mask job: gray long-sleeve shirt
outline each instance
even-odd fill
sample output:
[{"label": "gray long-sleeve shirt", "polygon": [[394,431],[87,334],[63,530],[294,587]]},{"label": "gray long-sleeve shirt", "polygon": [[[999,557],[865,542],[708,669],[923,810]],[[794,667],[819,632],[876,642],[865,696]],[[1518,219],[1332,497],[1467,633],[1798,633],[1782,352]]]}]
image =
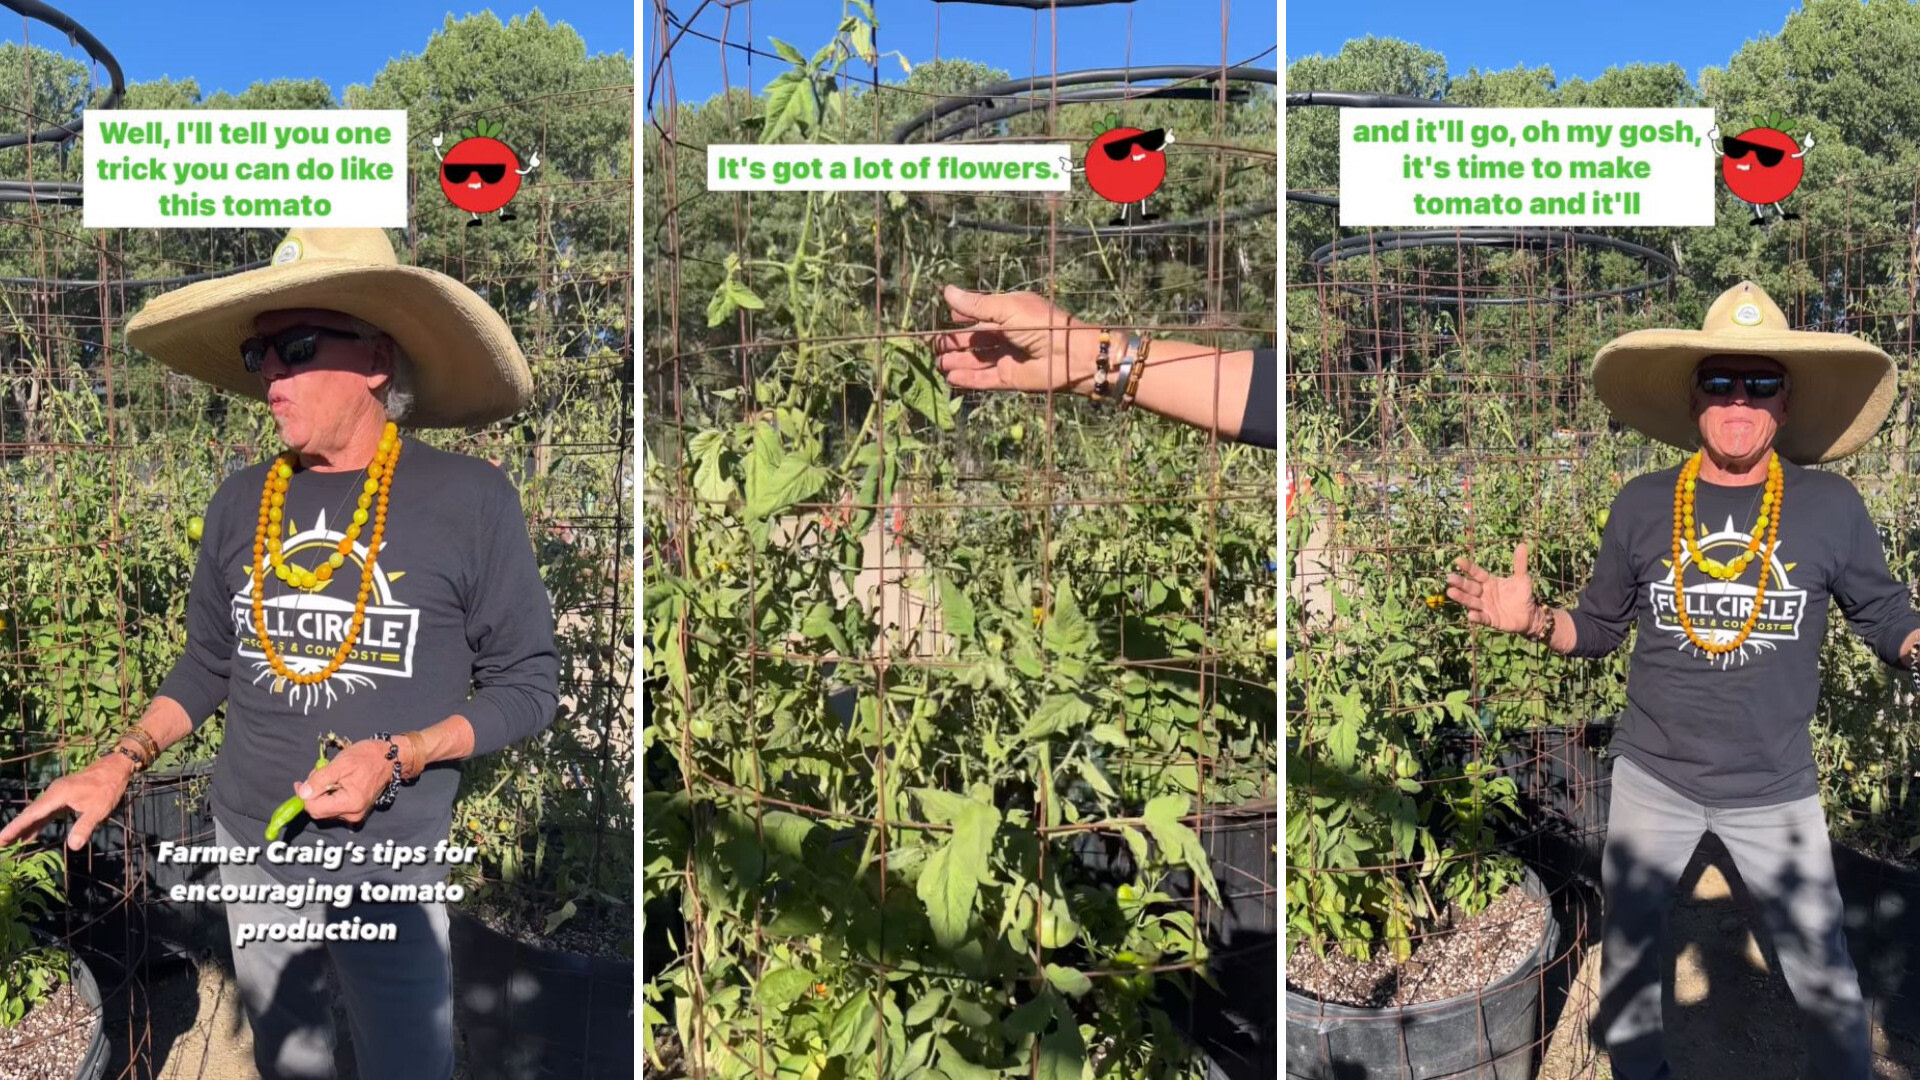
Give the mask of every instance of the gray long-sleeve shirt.
[{"label": "gray long-sleeve shirt", "polygon": [[[558,672],[551,601],[537,568],[518,494],[505,474],[484,460],[441,451],[404,436],[366,617],[352,655],[330,679],[312,688],[287,683],[270,669],[257,638],[252,610],[252,549],[268,462],[246,468],[224,481],[208,507],[187,611],[187,648],[157,693],[179,702],[197,728],[225,701],[226,727],[211,786],[214,812],[233,834],[263,846],[266,821],[314,766],[319,734],[330,731],[355,739],[428,727],[458,713],[474,728],[474,756],[487,754],[544,729],[555,715]],[[267,572],[264,605],[268,636],[287,665],[297,672],[318,671],[345,638],[361,579],[362,558],[372,534],[371,519],[332,583],[312,594],[296,590]],[[390,809],[374,811],[361,827],[298,818],[290,843],[432,846],[447,837],[459,775],[458,764],[442,761],[402,788]],[[367,474],[301,471],[290,478],[282,527],[283,558],[309,570],[326,561],[349,525]],[[332,873],[304,864],[276,865],[259,861],[280,880],[427,882],[443,879],[447,867],[433,864],[396,871],[369,863]]]},{"label": "gray long-sleeve shirt", "polygon": [[[1672,569],[1673,503],[1679,467],[1633,478],[1612,503],[1592,578],[1571,614],[1578,633],[1574,656],[1599,657],[1613,652],[1636,622],[1639,630],[1630,662],[1626,707],[1619,719],[1612,747],[1675,789],[1704,805],[1726,807],[1769,805],[1816,795],[1817,777],[1809,731],[1820,687],[1818,660],[1830,605],[1835,600],[1853,628],[1888,664],[1897,664],[1903,640],[1920,625],[1906,587],[1892,578],[1878,534],[1859,493],[1846,477],[1783,463],[1783,518],[1758,622],[1739,651],[1711,657],[1690,643],[1678,619]],[[1685,604],[1696,636],[1713,643],[1732,640],[1752,610],[1760,566],[1757,556],[1735,582],[1719,582],[1697,568],[1683,546]],[[1696,486],[1696,541],[1703,556],[1727,563],[1745,550],[1765,485],[1730,487],[1699,481]]]}]

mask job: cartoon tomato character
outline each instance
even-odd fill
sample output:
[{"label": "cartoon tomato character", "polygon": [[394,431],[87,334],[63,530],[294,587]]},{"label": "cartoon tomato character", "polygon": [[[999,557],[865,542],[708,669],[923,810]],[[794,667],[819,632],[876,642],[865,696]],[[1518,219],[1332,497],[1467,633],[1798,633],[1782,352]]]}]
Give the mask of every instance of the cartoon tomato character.
[{"label": "cartoon tomato character", "polygon": [[1107,127],[1090,144],[1082,167],[1074,167],[1064,158],[1062,167],[1071,172],[1084,172],[1090,187],[1105,199],[1123,205],[1122,215],[1109,223],[1113,225],[1128,225],[1127,211],[1134,202],[1140,205],[1139,222],[1158,220],[1157,215],[1146,214],[1146,199],[1162,185],[1167,167],[1164,147],[1175,142],[1172,133],[1164,129],[1142,130],[1121,125],[1118,116],[1109,115]]},{"label": "cartoon tomato character", "polygon": [[443,137],[435,135],[431,143],[441,160],[440,186],[453,205],[472,214],[469,226],[480,225],[483,214],[499,211],[501,221],[515,220],[515,216],[507,206],[521,187],[521,179],[539,165],[538,153],[531,154],[525,168],[516,168],[520,163],[517,154],[497,136],[504,130],[500,125],[481,120],[474,127],[460,132],[461,141],[444,154],[439,153]]},{"label": "cartoon tomato character", "polygon": [[1810,132],[1802,144],[1789,135],[1783,118],[1776,112],[1766,117],[1755,119],[1754,126],[1738,135],[1721,139],[1717,125],[1709,133],[1709,140],[1721,160],[1721,171],[1729,189],[1739,198],[1751,206],[1755,215],[1750,224],[1761,225],[1764,219],[1763,208],[1771,206],[1780,220],[1797,220],[1800,215],[1783,210],[1781,203],[1799,186],[1804,174],[1804,158],[1815,142]]}]

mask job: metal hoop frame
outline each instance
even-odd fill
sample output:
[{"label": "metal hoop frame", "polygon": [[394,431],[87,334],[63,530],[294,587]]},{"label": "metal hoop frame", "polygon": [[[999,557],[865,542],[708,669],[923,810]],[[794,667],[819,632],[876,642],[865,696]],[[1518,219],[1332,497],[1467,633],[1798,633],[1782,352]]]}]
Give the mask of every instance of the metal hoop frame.
[{"label": "metal hoop frame", "polygon": [[[944,101],[895,127],[889,138],[892,143],[946,142],[991,123],[1042,109],[1051,105],[1154,98],[1213,100],[1220,90],[1176,85],[1135,89],[1134,82],[1173,80],[1277,85],[1277,72],[1271,69],[1185,65],[1164,65],[1126,69],[1087,69],[997,83],[973,90],[965,97]],[[954,217],[951,226],[985,232],[1034,237],[1052,234],[1076,237],[1111,235],[1148,235],[1204,231],[1221,222],[1251,219],[1275,214],[1278,204],[1266,203],[1236,209],[1216,217],[1115,226],[1029,225]],[[936,121],[962,110],[975,110],[972,119],[933,131]],[[1100,86],[1063,95],[1056,94],[1057,87],[1118,82],[1118,86]],[[1228,97],[1245,100],[1248,91],[1228,89]],[[915,133],[928,132],[924,139],[914,140]]]}]

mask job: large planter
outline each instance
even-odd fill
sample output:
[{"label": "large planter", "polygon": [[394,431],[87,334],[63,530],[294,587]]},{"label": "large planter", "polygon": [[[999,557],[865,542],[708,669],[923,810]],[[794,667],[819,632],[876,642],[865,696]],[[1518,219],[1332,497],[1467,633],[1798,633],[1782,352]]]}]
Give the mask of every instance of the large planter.
[{"label": "large planter", "polygon": [[1911,1038],[1920,1038],[1920,872],[1900,867],[1835,843],[1832,848],[1838,885],[1841,893],[1848,946],[1874,1020],[1886,1030]]},{"label": "large planter", "polygon": [[1606,751],[1614,728],[1611,721],[1548,726],[1507,734],[1492,744],[1481,743],[1463,729],[1441,731],[1429,753],[1428,780],[1462,774],[1466,763],[1476,758],[1514,781],[1521,813],[1518,821],[1502,821],[1499,830],[1509,847],[1559,878],[1576,878],[1595,886],[1600,882],[1612,775]]},{"label": "large planter", "polygon": [[[1179,1029],[1207,1058],[1209,1080],[1268,1080],[1277,1075],[1278,1040],[1276,1031],[1279,919],[1278,828],[1276,799],[1267,799],[1236,806],[1208,806],[1197,831],[1221,896],[1221,904],[1203,903],[1201,926],[1209,949],[1208,974],[1220,989],[1191,979],[1192,1001],[1172,991],[1162,994],[1160,1004]],[[1068,844],[1077,875],[1111,889],[1136,877],[1131,851],[1121,837],[1105,833],[1075,833]],[[1195,888],[1190,871],[1171,873],[1163,886],[1170,895],[1190,900]]]},{"label": "large planter", "polygon": [[449,908],[456,1025],[466,1039],[468,1074],[475,1080],[627,1080],[636,1075],[634,1048],[635,992],[633,963],[630,959],[593,957],[525,944],[495,930],[459,907]]},{"label": "large planter", "polygon": [[144,782],[130,797],[131,826],[139,840],[134,870],[144,872],[146,909],[145,916],[148,937],[160,951],[178,953],[219,952],[230,947],[225,911],[222,905],[172,902],[166,898],[174,885],[218,884],[221,867],[210,863],[161,863],[156,856],[162,840],[185,845],[213,845],[215,833],[210,791],[213,762],[201,762],[143,777]]},{"label": "large planter", "polygon": [[[229,948],[224,910],[220,905],[175,903],[167,898],[174,884],[217,883],[220,868],[214,864],[161,863],[157,857],[160,842],[212,845],[214,829],[208,788],[213,762],[201,762],[133,778],[122,805],[93,831],[85,852],[68,855],[69,907],[84,918],[75,935],[83,946],[136,963],[159,956],[185,956],[223,952]],[[14,779],[0,779],[0,804],[24,806],[45,786]],[[63,846],[73,821],[66,815],[48,823],[37,836],[44,843]],[[130,939],[143,946],[127,957]]]},{"label": "large planter", "polygon": [[[1403,1007],[1359,1008],[1329,1003],[1289,990],[1286,996],[1286,1076],[1303,1080],[1533,1080],[1541,1030],[1542,970],[1554,956],[1561,933],[1550,907],[1538,946],[1507,975],[1481,990],[1425,1004]],[[1546,899],[1547,893],[1539,877],[1528,867],[1523,885],[1529,895]]]},{"label": "large planter", "polygon": [[69,960],[69,976],[75,993],[92,1013],[91,1030],[86,1047],[70,1074],[73,1080],[101,1080],[108,1068],[110,1055],[104,1020],[103,995],[91,970],[84,960],[50,934],[35,927],[32,935],[43,944],[60,946],[66,952]]}]

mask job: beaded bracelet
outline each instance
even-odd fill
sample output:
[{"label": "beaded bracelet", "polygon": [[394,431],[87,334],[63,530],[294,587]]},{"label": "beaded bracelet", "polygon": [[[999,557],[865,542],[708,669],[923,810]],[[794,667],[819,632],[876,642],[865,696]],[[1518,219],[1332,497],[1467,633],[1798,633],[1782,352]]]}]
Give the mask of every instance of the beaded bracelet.
[{"label": "beaded bracelet", "polygon": [[1109,331],[1101,330],[1092,395],[1096,398],[1105,396],[1108,379],[1108,368],[1111,336]]},{"label": "beaded bracelet", "polygon": [[128,758],[132,763],[136,774],[146,771],[148,763],[141,755],[123,743],[116,745],[113,750],[103,755],[100,760],[105,760],[117,754]]},{"label": "beaded bracelet", "polygon": [[373,739],[387,742],[388,748],[385,759],[392,763],[392,778],[373,805],[375,809],[388,809],[393,803],[400,787],[402,767],[399,758],[399,748],[390,733],[376,732]]},{"label": "beaded bracelet", "polygon": [[158,758],[161,750],[156,740],[142,728],[136,725],[122,732],[118,738],[123,741],[131,739],[139,745],[149,765]]}]

